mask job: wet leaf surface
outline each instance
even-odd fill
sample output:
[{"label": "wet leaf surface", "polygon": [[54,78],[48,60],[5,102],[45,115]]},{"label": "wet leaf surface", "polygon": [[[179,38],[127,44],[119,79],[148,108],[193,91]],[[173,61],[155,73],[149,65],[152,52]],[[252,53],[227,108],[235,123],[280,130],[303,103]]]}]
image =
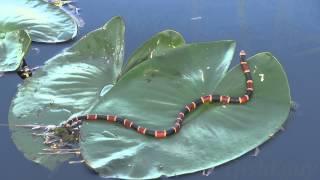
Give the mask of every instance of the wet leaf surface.
[{"label": "wet leaf surface", "polygon": [[31,43],[31,40],[29,36],[26,32],[21,30],[22,31],[15,31],[3,33],[0,33],[0,72],[14,71],[18,69],[24,57],[28,51]]},{"label": "wet leaf surface", "polygon": [[[245,105],[204,105],[187,118],[182,130],[175,136],[160,140],[155,139],[141,135],[135,132],[113,124],[88,122],[82,128],[83,139],[81,143],[82,155],[89,166],[97,171],[101,176],[133,179],[152,178],[163,176],[172,176],[199,171],[217,166],[236,158],[253,149],[270,138],[270,134],[276,133],[288,117],[290,106],[289,88],[286,76],[280,64],[270,53],[261,53],[250,58],[250,65],[254,71],[253,76],[255,83],[255,93],[251,101]],[[171,126],[179,110],[193,99],[206,94],[213,93],[235,96],[243,95],[245,88],[245,80],[239,66],[233,69],[224,77],[224,73],[228,66],[231,56],[223,56],[228,50],[223,48],[223,43],[218,43],[215,48],[210,47],[206,52],[206,45],[198,45],[181,48],[142,64],[126,74],[92,110],[93,113],[116,114],[130,119],[145,127],[156,129],[165,129]],[[265,79],[261,83],[259,73],[265,73]],[[223,57],[227,57],[222,61]]]},{"label": "wet leaf surface", "polygon": [[46,146],[42,144],[43,139],[39,137],[35,137],[31,135],[31,130],[13,127],[16,124],[53,124],[57,125],[68,118],[74,113],[78,112],[86,108],[95,102],[100,96],[100,91],[107,85],[112,86],[121,70],[123,60],[124,26],[121,18],[116,17],[104,26],[97,30],[90,33],[65,51],[49,60],[44,66],[35,72],[33,77],[27,80],[19,87],[18,92],[12,103],[9,115],[9,122],[11,126],[12,133],[12,137],[17,146],[25,155],[29,159],[44,165],[49,168],[54,168],[58,162],[64,161],[71,157],[70,155],[60,156],[37,155]]},{"label": "wet leaf surface", "polygon": [[26,30],[31,37],[33,41],[39,42],[54,43],[66,41],[71,39],[75,37],[77,33],[77,26],[73,19],[66,13],[62,10],[57,7],[42,0],[16,0],[12,1],[8,0],[0,0],[0,31],[4,32],[11,31],[22,30]]},{"label": "wet leaf surface", "polygon": [[[113,87],[120,75],[121,69],[123,67],[124,35],[124,25],[121,17],[115,17],[104,26],[96,31],[90,33],[70,48],[49,60],[43,67],[36,71],[31,79],[27,80],[19,87],[18,92],[15,98],[12,102],[9,118],[12,132],[12,137],[18,148],[24,153],[26,157],[47,167],[52,169],[60,162],[67,160],[73,156],[46,156],[37,154],[47,146],[42,145],[43,138],[31,136],[31,129],[16,128],[14,124],[58,124],[67,119],[73,114],[87,110],[109,91]],[[146,49],[141,49],[134,53],[133,60],[139,61],[140,55],[147,56],[151,50],[161,53],[167,50],[169,46],[167,44],[172,43],[178,46],[183,44],[184,40],[178,33],[169,30],[160,33],[143,45]],[[148,46],[149,43],[160,40],[163,40],[156,45],[152,44]]]},{"label": "wet leaf surface", "polygon": [[[19,149],[24,153],[26,157],[47,167],[52,168],[59,162],[67,160],[71,156],[50,156],[37,154],[44,148],[41,138],[32,137],[29,129],[14,128],[14,124],[57,124],[73,116],[86,113],[115,114],[128,118],[145,127],[156,129],[164,129],[171,126],[178,112],[183,107],[194,99],[211,93],[238,96],[243,95],[245,88],[245,78],[238,66],[227,72],[234,53],[235,45],[234,41],[223,41],[184,45],[184,40],[179,34],[173,31],[164,31],[155,36],[134,53],[127,66],[123,68],[124,25],[120,17],[115,17],[103,27],[89,34],[69,49],[51,59],[31,78],[27,80],[19,87],[17,95],[12,102],[9,118],[13,139]],[[194,172],[214,167],[236,158],[253,149],[267,140],[280,129],[283,123],[287,119],[290,107],[290,93],[286,76],[279,62],[269,53],[261,53],[252,57],[249,62],[252,69],[255,86],[255,92],[251,101],[244,105],[204,105],[187,117],[182,130],[176,135],[166,139],[159,140],[147,137],[117,125],[104,122],[96,122],[84,123],[81,130],[82,138],[80,145],[82,156],[88,166],[98,172],[101,176],[133,179],[150,178],[156,178],[162,176],[171,176]],[[260,78],[263,73],[263,82]],[[121,73],[122,68],[125,73]]]}]

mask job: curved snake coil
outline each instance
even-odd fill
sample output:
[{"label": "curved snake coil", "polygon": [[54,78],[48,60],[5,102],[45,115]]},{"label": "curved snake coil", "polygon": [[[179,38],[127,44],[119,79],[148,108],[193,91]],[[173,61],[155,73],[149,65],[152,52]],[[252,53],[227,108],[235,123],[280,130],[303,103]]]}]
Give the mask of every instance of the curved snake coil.
[{"label": "curved snake coil", "polygon": [[173,126],[165,130],[153,130],[139,125],[128,119],[120,117],[116,115],[108,115],[90,114],[78,116],[73,118],[66,121],[62,126],[68,129],[72,129],[79,128],[83,121],[87,121],[104,120],[111,123],[117,123],[127,128],[132,129],[141,134],[149,136],[156,138],[164,138],[168,137],[177,133],[181,130],[183,121],[188,114],[194,111],[203,104],[215,103],[228,104],[243,104],[247,103],[250,99],[253,93],[253,82],[252,77],[250,72],[250,68],[246,60],[246,53],[242,50],[240,53],[240,64],[246,80],[246,90],[245,94],[239,97],[234,97],[223,95],[210,94],[205,96],[202,96],[184,107],[178,114]]}]

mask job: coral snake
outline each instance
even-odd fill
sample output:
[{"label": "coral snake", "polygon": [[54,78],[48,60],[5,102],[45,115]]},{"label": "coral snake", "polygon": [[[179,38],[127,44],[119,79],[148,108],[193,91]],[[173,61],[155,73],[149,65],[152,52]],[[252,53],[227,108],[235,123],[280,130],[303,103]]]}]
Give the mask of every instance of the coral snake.
[{"label": "coral snake", "polygon": [[130,128],[141,134],[149,136],[156,138],[164,138],[176,134],[182,128],[182,124],[184,120],[187,115],[195,110],[203,104],[215,103],[228,104],[243,104],[247,103],[250,99],[253,93],[253,82],[249,66],[246,60],[246,53],[242,50],[240,53],[240,64],[243,72],[245,76],[246,84],[246,91],[243,96],[238,97],[234,97],[223,95],[218,95],[212,94],[200,97],[184,107],[178,114],[173,126],[165,130],[154,130],[138,125],[132,121],[128,119],[116,116],[117,115],[106,115],[90,114],[78,116],[73,118],[66,121],[62,126],[66,128],[77,128],[85,121],[104,120],[108,122],[120,124],[127,128]]}]

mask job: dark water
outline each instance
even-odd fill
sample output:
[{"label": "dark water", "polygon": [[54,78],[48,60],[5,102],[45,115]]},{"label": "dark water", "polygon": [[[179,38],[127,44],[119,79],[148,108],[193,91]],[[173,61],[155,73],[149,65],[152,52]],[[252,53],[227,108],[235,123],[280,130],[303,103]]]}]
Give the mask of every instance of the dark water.
[{"label": "dark water", "polygon": [[[226,39],[232,39],[237,41],[237,50],[244,49],[251,55],[264,51],[270,51],[277,57],[286,70],[291,88],[292,98],[299,106],[294,115],[286,124],[285,131],[280,133],[272,140],[260,147],[261,151],[258,157],[251,157],[251,153],[217,168],[211,176],[205,177],[199,173],[173,178],[177,179],[226,179],[231,180],[254,179],[267,180],[271,179],[292,180],[304,179],[311,180],[320,179],[320,143],[318,139],[320,124],[318,105],[320,88],[319,78],[320,54],[320,1],[316,0],[305,1],[301,0],[201,0],[159,0],[155,1],[145,0],[79,0],[78,4],[82,9],[82,16],[86,22],[86,26],[81,31],[77,39],[88,32],[101,26],[113,16],[118,15],[123,16],[126,22],[126,58],[130,55],[140,44],[159,31],[170,28],[182,33],[188,42],[212,41]],[[88,179],[95,180],[102,179],[81,165],[70,165],[64,164],[52,172],[24,158],[23,154],[17,150],[10,137],[10,133],[6,127],[0,127],[0,180],[38,179],[72,179],[83,180]],[[17,84],[22,81],[15,75],[10,75],[0,79],[0,105],[0,123],[7,123],[8,112],[10,103],[16,92]],[[35,50],[31,50],[28,56],[28,61],[31,66],[39,65],[74,42],[64,44],[52,45],[34,44],[33,47],[39,47],[41,51],[38,55]]]}]

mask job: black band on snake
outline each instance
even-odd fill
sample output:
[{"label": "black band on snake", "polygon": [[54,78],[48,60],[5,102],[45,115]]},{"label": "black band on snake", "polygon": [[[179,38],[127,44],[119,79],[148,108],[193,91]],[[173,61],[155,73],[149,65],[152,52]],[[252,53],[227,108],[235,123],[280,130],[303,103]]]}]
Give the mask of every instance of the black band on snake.
[{"label": "black band on snake", "polygon": [[69,120],[62,124],[62,127],[69,129],[69,133],[74,133],[73,130],[79,130],[79,128],[84,121],[88,121],[103,120],[110,123],[116,123],[133,130],[141,134],[149,136],[156,138],[165,138],[173,135],[179,132],[183,126],[183,122],[186,116],[194,111],[203,104],[217,103],[226,104],[243,104],[247,103],[250,99],[253,93],[253,82],[249,66],[246,60],[246,53],[242,50],[240,53],[240,64],[243,72],[245,76],[246,84],[246,90],[244,95],[238,97],[234,97],[223,95],[219,95],[211,94],[204,96],[202,96],[184,107],[182,109],[178,114],[176,119],[173,125],[167,129],[163,130],[155,130],[144,127],[139,125],[128,119],[114,115],[109,115],[89,114],[75,117]]}]

